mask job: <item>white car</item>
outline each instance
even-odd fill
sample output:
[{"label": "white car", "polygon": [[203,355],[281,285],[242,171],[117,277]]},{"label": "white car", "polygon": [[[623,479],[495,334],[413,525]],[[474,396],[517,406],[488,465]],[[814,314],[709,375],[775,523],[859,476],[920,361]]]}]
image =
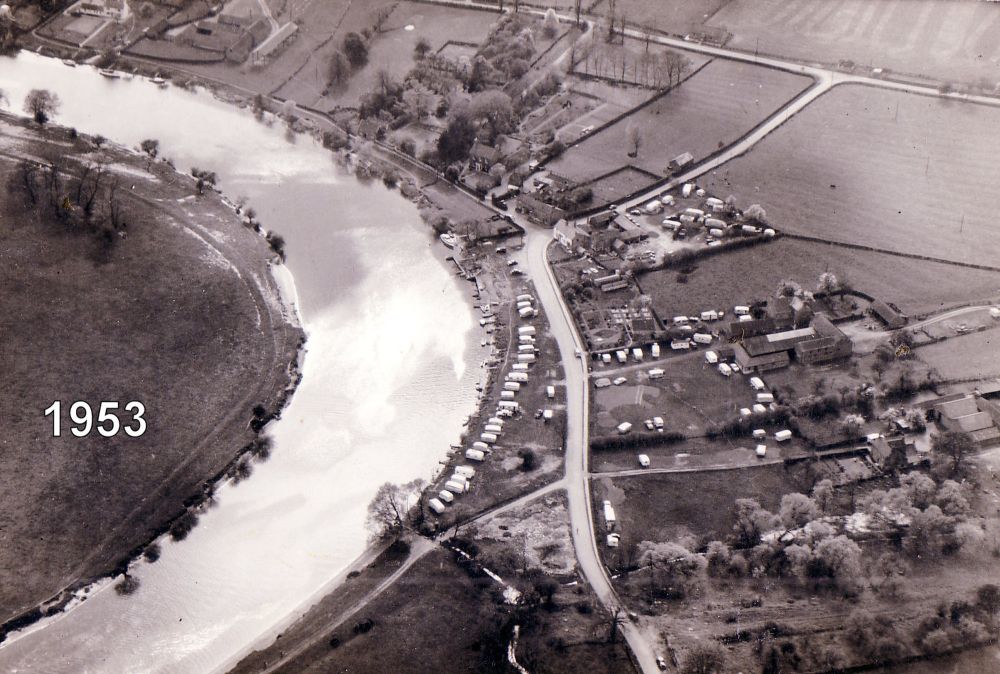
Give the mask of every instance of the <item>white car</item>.
[{"label": "white car", "polygon": [[621,385],[628,382],[626,381],[628,381],[626,377],[622,376],[623,377],[618,377],[614,379],[612,383],[617,386]]},{"label": "white car", "polygon": [[735,362],[734,362],[730,364],[730,369],[735,373],[739,373],[741,370],[740,366]]},{"label": "white car", "polygon": [[650,460],[647,454],[638,454],[638,461],[641,467],[646,468],[650,466]]},{"label": "white car", "polygon": [[646,419],[645,421],[644,419],[644,424],[647,429],[651,431],[655,430],[655,427],[653,422],[652,419]]}]

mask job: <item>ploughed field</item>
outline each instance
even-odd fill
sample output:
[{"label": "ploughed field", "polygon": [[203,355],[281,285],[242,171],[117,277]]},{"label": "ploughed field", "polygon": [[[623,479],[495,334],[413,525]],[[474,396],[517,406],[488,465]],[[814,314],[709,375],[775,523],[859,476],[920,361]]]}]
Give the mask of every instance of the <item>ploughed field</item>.
[{"label": "ploughed field", "polygon": [[[0,195],[0,328],[4,345],[0,355],[0,408],[6,412],[0,443],[0,577],[10,580],[0,585],[0,622],[46,600],[66,586],[108,571],[182,511],[185,499],[201,492],[203,482],[218,472],[254,437],[248,426],[255,404],[273,409],[287,384],[301,332],[284,321],[277,290],[266,267],[269,253],[262,238],[240,225],[232,211],[214,194],[195,199],[193,182],[156,163],[148,173],[142,160],[113,148],[98,150],[89,140],[67,140],[63,130],[48,130],[44,139],[24,126],[0,120],[0,160],[5,176],[14,176],[16,163],[9,155],[61,160],[70,172],[79,161],[108,161],[106,180],[120,180],[128,233],[104,253],[90,232],[70,231],[53,220],[47,207],[33,209],[5,186]],[[72,434],[68,411],[74,401],[86,401],[97,412],[102,401],[143,403],[147,428],[141,437]],[[55,400],[63,403],[61,436],[53,437],[52,419],[42,414]],[[119,413],[123,423],[134,427],[130,415]]]},{"label": "ploughed field", "polygon": [[[628,165],[665,177],[671,159],[687,151],[699,160],[734,142],[811,84],[810,78],[762,67],[716,58],[668,93],[647,106],[570,148],[558,159],[548,165],[555,173],[583,182]],[[637,129],[640,142],[637,156],[627,156],[633,148],[629,140],[629,130]]]},{"label": "ploughed field", "polygon": [[940,259],[1000,267],[1000,231],[995,222],[995,193],[1000,171],[995,159],[1000,151],[1000,108],[957,102],[858,85],[842,85],[821,97],[745,154],[705,177],[706,189],[716,194],[734,193],[744,203],[765,201],[769,219],[782,231]]},{"label": "ploughed field", "polygon": [[991,2],[920,0],[732,0],[708,20],[708,26],[725,29],[734,34],[727,46],[745,50],[829,63],[850,59],[861,66],[925,75],[938,79],[976,82],[984,78],[994,88],[998,81],[996,70],[1000,57],[1000,7]]}]

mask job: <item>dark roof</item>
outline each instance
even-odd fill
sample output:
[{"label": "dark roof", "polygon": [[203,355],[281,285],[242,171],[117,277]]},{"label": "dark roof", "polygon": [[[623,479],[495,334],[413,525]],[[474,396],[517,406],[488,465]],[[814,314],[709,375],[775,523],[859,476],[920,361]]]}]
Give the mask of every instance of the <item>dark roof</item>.
[{"label": "dark roof", "polygon": [[803,353],[811,351],[834,347],[838,344],[839,339],[835,337],[818,337],[820,338],[811,339],[799,342],[794,345],[794,348],[797,353]]},{"label": "dark roof", "polygon": [[499,162],[501,158],[501,152],[495,148],[482,143],[476,142],[473,146],[470,152],[470,158],[477,160],[484,160],[492,164]]},{"label": "dark roof", "polygon": [[763,318],[744,321],[730,321],[728,331],[730,336],[745,339],[773,332],[776,328],[774,320],[770,318]]},{"label": "dark roof", "polygon": [[872,311],[882,320],[891,327],[903,325],[906,321],[906,316],[894,309],[885,302],[881,300],[875,300],[871,305]]}]

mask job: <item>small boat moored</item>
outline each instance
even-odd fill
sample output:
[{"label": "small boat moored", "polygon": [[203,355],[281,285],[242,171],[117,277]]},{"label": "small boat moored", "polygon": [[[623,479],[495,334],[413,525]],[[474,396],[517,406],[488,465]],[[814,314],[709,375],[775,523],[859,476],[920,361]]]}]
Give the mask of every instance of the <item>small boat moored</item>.
[{"label": "small boat moored", "polygon": [[454,248],[457,243],[457,238],[454,234],[450,233],[442,233],[439,238],[446,247],[450,248]]},{"label": "small boat moored", "polygon": [[110,79],[118,79],[122,76],[118,72],[110,69],[100,69],[99,73],[103,76]]},{"label": "small boat moored", "polygon": [[76,67],[77,64],[75,60],[69,59],[63,59],[62,62],[65,65],[71,67]]}]

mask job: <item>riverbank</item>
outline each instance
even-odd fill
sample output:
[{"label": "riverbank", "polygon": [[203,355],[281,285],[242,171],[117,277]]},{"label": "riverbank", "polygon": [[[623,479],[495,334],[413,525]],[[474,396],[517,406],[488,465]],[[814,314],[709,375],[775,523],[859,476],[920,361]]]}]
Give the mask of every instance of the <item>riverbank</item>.
[{"label": "riverbank", "polygon": [[[0,590],[0,605],[7,620],[0,630],[0,638],[84,599],[94,582],[126,573],[139,558],[155,559],[156,540],[165,535],[181,539],[208,506],[219,481],[251,471],[249,455],[264,456],[257,434],[269,420],[279,417],[299,381],[299,358],[305,337],[293,307],[285,302],[271,271],[278,262],[263,238],[244,223],[232,204],[210,189],[199,195],[195,179],[147,156],[64,128],[39,126],[6,114],[0,117],[0,158],[11,176],[30,170],[41,185],[42,165],[55,165],[64,184],[90,180],[102,210],[115,194],[117,219],[68,229],[38,215],[50,212],[43,206],[18,208],[13,197],[4,202],[11,227],[0,230],[3,253],[13,263],[3,265],[4,309],[0,324],[14,360],[10,362],[11,385],[0,392],[4,409],[18,410],[1,441],[5,478],[0,487],[4,521],[0,574],[20,579]],[[75,401],[143,402],[148,429],[141,437],[78,438],[66,432],[56,439],[40,412],[57,399],[67,408]]]}]

